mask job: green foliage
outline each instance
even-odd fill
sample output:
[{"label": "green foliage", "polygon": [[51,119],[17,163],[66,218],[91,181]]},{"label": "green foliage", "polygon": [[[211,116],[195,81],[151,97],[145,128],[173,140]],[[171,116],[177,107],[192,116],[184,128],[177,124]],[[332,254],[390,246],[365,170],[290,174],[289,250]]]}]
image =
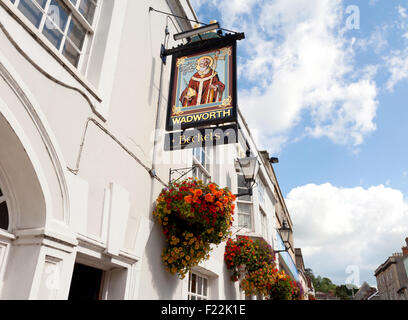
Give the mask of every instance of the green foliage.
[{"label": "green foliage", "polygon": [[310,268],[305,270],[306,275],[311,279],[316,292],[322,292],[327,293],[332,292],[338,297],[343,300],[349,300],[350,298],[353,294],[352,290],[349,290],[345,284],[338,286],[337,285],[332,283],[331,279],[324,277],[318,276],[316,277],[313,273],[312,269],[310,269]]}]

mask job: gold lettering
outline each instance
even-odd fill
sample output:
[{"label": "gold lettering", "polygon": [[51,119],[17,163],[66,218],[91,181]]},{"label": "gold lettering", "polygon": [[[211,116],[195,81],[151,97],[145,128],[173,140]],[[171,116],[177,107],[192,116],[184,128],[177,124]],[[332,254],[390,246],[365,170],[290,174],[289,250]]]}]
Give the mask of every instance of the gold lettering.
[{"label": "gold lettering", "polygon": [[223,110],[223,117],[230,116],[231,116],[231,109],[227,109],[229,110]]},{"label": "gold lettering", "polygon": [[173,122],[173,124],[180,124],[180,122],[181,118],[172,118]]},{"label": "gold lettering", "polygon": [[186,140],[185,141],[185,137],[183,134],[181,137],[180,135],[180,140],[179,144],[181,145],[185,144]]}]

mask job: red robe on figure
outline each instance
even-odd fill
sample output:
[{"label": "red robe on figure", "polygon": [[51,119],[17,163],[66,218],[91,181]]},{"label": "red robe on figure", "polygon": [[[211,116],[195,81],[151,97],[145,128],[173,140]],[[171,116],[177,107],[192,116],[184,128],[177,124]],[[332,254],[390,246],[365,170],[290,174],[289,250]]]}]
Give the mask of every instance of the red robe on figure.
[{"label": "red robe on figure", "polygon": [[[219,80],[217,73],[213,71],[210,67],[209,70],[206,74],[200,75],[198,71],[193,75],[188,85],[181,94],[180,99],[183,107],[192,106],[211,103],[219,101],[222,101],[222,96],[225,89],[225,85]],[[215,90],[209,87],[211,85],[217,86]],[[189,102],[188,97],[193,97]]]}]

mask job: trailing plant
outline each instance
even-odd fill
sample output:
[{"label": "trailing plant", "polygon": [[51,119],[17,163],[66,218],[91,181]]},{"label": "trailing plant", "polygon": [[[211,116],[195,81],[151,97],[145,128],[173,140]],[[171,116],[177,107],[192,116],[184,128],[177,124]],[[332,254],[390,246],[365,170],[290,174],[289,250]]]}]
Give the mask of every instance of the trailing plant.
[{"label": "trailing plant", "polygon": [[225,250],[224,259],[228,269],[232,270],[232,281],[236,281],[245,274],[255,271],[262,267],[266,264],[274,266],[274,257],[272,247],[263,240],[253,240],[246,236],[241,236],[234,240],[228,239]]},{"label": "trailing plant", "polygon": [[249,271],[245,276],[241,283],[241,288],[245,293],[247,295],[256,295],[261,294],[265,296],[268,296],[271,289],[276,280],[277,271],[274,266],[274,265],[263,262],[257,270],[253,271]]},{"label": "trailing plant", "polygon": [[293,284],[293,289],[292,300],[303,300],[304,298],[304,290],[300,282],[298,281],[294,281]]},{"label": "trailing plant", "polygon": [[277,275],[274,283],[271,287],[270,291],[269,292],[269,298],[272,300],[292,300],[293,296],[295,292],[294,290],[295,283],[289,275],[287,275],[282,269]]},{"label": "trailing plant", "polygon": [[221,188],[214,183],[205,184],[200,180],[188,178],[180,183],[174,183],[168,188],[163,189],[157,199],[153,213],[161,227],[168,243],[162,252],[162,259],[168,271],[173,274],[178,274],[180,278],[184,278],[191,268],[208,258],[211,250],[211,244],[217,245],[226,240],[230,235],[230,230],[233,220],[235,196],[226,188]]}]

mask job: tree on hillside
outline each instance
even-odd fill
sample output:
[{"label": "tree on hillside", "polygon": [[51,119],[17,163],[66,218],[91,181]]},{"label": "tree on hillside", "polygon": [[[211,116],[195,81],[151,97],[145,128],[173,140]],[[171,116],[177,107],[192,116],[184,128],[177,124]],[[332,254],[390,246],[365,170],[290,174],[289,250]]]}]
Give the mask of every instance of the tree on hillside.
[{"label": "tree on hillside", "polygon": [[348,289],[346,285],[342,285],[338,286],[333,283],[332,283],[331,279],[327,278],[328,277],[315,276],[312,270],[312,269],[309,268],[304,270],[307,276],[311,279],[316,292],[322,292],[327,293],[332,292],[338,297],[343,300],[349,300],[352,295],[352,291]]}]

